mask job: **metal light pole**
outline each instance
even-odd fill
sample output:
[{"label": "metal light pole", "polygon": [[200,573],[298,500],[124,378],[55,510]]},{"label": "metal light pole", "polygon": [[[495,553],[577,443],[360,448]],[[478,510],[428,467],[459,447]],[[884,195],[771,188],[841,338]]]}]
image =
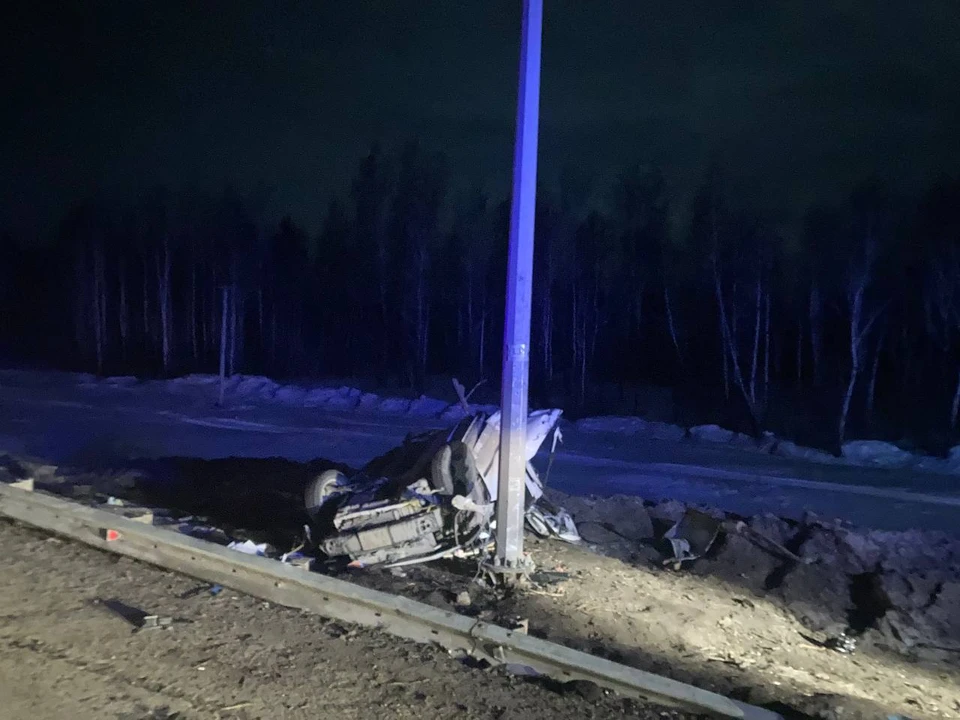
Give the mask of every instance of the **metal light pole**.
[{"label": "metal light pole", "polygon": [[495,570],[507,574],[522,571],[526,460],[526,426],[528,415],[528,382],[537,162],[543,0],[523,0],[523,11],[515,153],[506,302],[501,403],[501,424]]}]

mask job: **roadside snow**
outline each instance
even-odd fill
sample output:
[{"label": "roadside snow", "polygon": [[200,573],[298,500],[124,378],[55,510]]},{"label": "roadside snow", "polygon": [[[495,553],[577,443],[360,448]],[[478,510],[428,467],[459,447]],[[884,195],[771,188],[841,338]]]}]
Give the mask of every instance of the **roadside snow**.
[{"label": "roadside snow", "polygon": [[701,441],[721,443],[729,443],[734,440],[737,434],[732,431],[722,428],[717,425],[703,425],[690,428],[690,435],[696,439]]},{"label": "roadside snow", "polygon": [[853,464],[864,465],[868,464],[886,467],[905,468],[917,463],[920,458],[889,443],[881,441],[865,440],[846,442],[842,449],[843,458]]},{"label": "roadside snow", "polygon": [[[673,442],[687,441],[716,445],[817,464],[913,470],[939,474],[960,475],[960,446],[954,447],[946,459],[915,454],[887,442],[872,440],[856,440],[844,443],[841,457],[779,438],[768,432],[759,440],[713,424],[695,426],[688,429],[672,424],[647,420],[639,417],[601,416],[579,419],[573,425],[583,433]],[[322,386],[306,387],[290,384],[282,385],[264,376],[236,375],[226,380],[226,390],[232,401],[241,398],[292,407],[319,408],[336,411],[356,411],[364,413],[454,421],[464,418],[465,413],[461,404],[422,395],[414,400],[398,397],[382,397],[347,386],[333,387]],[[98,380],[91,375],[73,374],[76,385],[85,389],[131,389],[144,386],[159,386],[173,394],[218,387],[219,379],[216,375],[195,374],[164,381],[140,381],[132,377],[111,377]],[[471,406],[472,411],[496,412],[497,406]],[[15,377],[18,371],[4,371]]]},{"label": "roadside snow", "polygon": [[680,441],[688,434],[685,429],[676,425],[660,422],[650,421],[637,417],[602,416],[582,419],[576,422],[576,428],[582,432],[603,433],[610,433],[627,436],[636,435],[652,439],[670,441]]},{"label": "roadside snow", "polygon": [[[189,376],[169,381],[105,382],[74,374],[0,371],[0,449],[68,465],[98,467],[138,458],[191,457],[208,459],[277,457],[302,462],[325,457],[358,468],[399,444],[408,434],[446,427],[465,416],[462,406],[426,397],[415,400],[377,396],[348,386],[279,385],[268,379],[249,376],[232,378],[222,406],[216,376]],[[563,424],[564,441],[548,466],[549,442],[543,450],[539,467],[544,470],[548,487],[574,494],[639,496],[653,501],[672,499],[718,507],[747,516],[767,512],[800,519],[807,510],[829,517],[841,517],[859,525],[895,530],[926,526],[956,533],[960,491],[954,480],[960,469],[960,451],[948,459],[922,458],[907,468],[865,462],[863,449],[856,458],[837,458],[768,436],[760,439],[707,431],[696,438],[680,427],[633,418],[591,418]],[[496,411],[495,407],[471,406],[471,410]],[[730,438],[726,443],[709,441],[714,436]]]}]

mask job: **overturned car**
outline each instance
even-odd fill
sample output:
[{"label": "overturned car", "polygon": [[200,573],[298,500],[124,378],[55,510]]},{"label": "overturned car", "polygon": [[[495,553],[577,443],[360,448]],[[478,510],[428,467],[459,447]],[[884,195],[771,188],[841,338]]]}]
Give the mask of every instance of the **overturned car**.
[{"label": "overturned car", "polygon": [[[351,479],[337,471],[329,471],[316,478],[305,490],[306,509],[311,521],[311,534],[320,550],[330,558],[346,558],[358,565],[405,565],[483,551],[493,541],[499,470],[500,412],[489,415],[480,412],[459,422],[452,429],[433,431],[408,437],[401,446],[374,460]],[[554,506],[544,497],[542,480],[531,462],[553,430],[551,461],[558,440],[560,410],[540,410],[528,415],[526,447],[526,526],[541,537],[555,537],[574,543],[580,539],[571,516],[564,510]]]}]

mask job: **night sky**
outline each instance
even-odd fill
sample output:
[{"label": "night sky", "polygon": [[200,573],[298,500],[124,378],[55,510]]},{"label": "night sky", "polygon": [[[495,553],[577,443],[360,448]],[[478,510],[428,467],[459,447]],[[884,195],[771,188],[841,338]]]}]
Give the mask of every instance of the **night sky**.
[{"label": "night sky", "polygon": [[[27,235],[51,229],[68,203],[101,192],[127,196],[156,184],[218,190],[229,184],[245,190],[262,181],[273,188],[272,213],[286,212],[314,231],[332,193],[345,194],[360,158],[376,139],[389,148],[412,136],[449,155],[460,187],[480,181],[499,196],[507,193],[512,152],[520,6],[518,0],[404,0],[256,3],[244,0],[189,2],[20,3],[3,11],[0,72],[4,73],[0,157],[0,224]],[[700,0],[645,2],[634,0],[545,0],[540,180],[552,185],[565,164],[605,181],[636,160],[661,163],[678,197],[691,192],[712,159],[724,165],[741,201],[788,219],[814,200],[834,200],[871,172],[910,186],[960,166],[960,9],[954,0],[899,2]]]}]

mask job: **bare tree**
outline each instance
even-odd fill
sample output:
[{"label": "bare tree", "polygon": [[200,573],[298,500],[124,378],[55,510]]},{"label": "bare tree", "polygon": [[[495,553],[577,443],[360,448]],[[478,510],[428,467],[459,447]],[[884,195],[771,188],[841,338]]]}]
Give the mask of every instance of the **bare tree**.
[{"label": "bare tree", "polygon": [[886,306],[872,309],[868,306],[866,296],[873,281],[874,267],[877,255],[877,240],[872,230],[868,230],[867,235],[849,262],[847,272],[845,296],[849,327],[850,369],[841,407],[838,425],[838,447],[842,449],[846,436],[848,418],[855,387],[863,366],[866,339]]},{"label": "bare tree", "polygon": [[881,357],[887,332],[886,323],[882,324],[878,333],[878,337],[874,347],[873,357],[867,394],[866,411],[867,423],[873,424],[876,396],[877,380]]},{"label": "bare tree", "polygon": [[171,337],[172,312],[171,307],[171,268],[172,264],[169,234],[164,232],[162,242],[156,251],[155,264],[157,283],[158,304],[160,313],[160,326],[162,367],[165,375],[169,372],[171,365],[172,342]]},{"label": "bare tree", "polygon": [[[951,243],[941,247],[937,255],[930,259],[928,272],[931,279],[925,300],[927,315],[928,334],[936,339],[942,353],[949,358],[956,339],[960,336],[960,248]],[[960,370],[958,370],[949,413],[949,426],[951,430],[956,430],[960,413]]]}]

